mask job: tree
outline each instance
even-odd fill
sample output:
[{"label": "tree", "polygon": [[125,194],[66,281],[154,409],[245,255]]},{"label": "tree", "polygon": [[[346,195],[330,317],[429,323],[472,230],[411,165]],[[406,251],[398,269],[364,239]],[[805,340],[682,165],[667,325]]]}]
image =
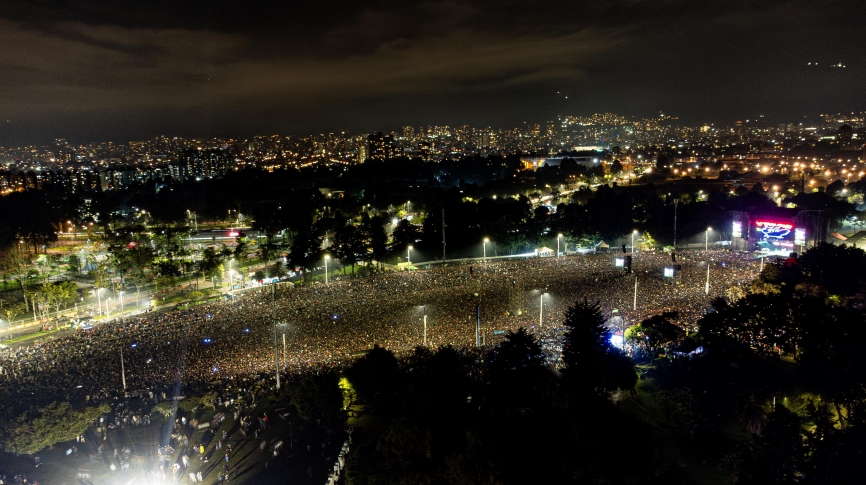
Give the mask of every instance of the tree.
[{"label": "tree", "polygon": [[359,398],[367,402],[375,412],[387,413],[396,408],[396,392],[401,384],[402,378],[397,359],[391,351],[377,346],[372,349],[364,356],[354,362],[346,371],[346,377],[357,392]]},{"label": "tree", "polygon": [[642,343],[650,356],[654,355],[660,348],[673,343],[683,334],[682,330],[671,322],[670,319],[676,316],[676,312],[666,312],[659,315],[655,315],[645,320],[638,325],[629,328],[626,334],[626,340],[633,344]]},{"label": "tree", "polygon": [[762,435],[754,436],[748,446],[742,449],[739,455],[739,462],[737,473],[737,482],[745,485],[774,483],[779,484],[800,483],[802,474],[805,449],[801,429],[801,418],[780,404],[768,415],[766,427]]},{"label": "tree", "polygon": [[246,237],[240,232],[236,240],[236,244],[233,252],[233,256],[240,262],[238,263],[243,263],[247,258],[247,244]]},{"label": "tree", "polygon": [[42,285],[38,291],[40,295],[40,300],[49,306],[54,307],[55,312],[59,311],[61,307],[64,307],[74,301],[77,291],[77,285],[69,281],[47,283]]},{"label": "tree", "polygon": [[289,257],[289,264],[303,271],[304,280],[307,281],[309,273],[322,259],[322,237],[313,232],[310,228],[306,230],[298,233],[293,240]]},{"label": "tree", "polygon": [[610,172],[612,175],[617,175],[623,172],[623,167],[621,161],[617,159],[613,161],[611,165]]},{"label": "tree", "polygon": [[392,237],[392,246],[399,248],[404,248],[410,245],[416,244],[421,238],[421,231],[419,227],[413,224],[407,219],[401,219],[393,230]]},{"label": "tree", "polygon": [[798,261],[808,282],[823,286],[829,292],[834,294],[849,295],[857,291],[861,277],[866,271],[866,251],[859,248],[847,246],[839,246],[827,243],[822,243],[803,253]]},{"label": "tree", "polygon": [[168,401],[164,401],[159,403],[150,410],[155,413],[162,414],[164,417],[168,418],[174,414],[176,410],[175,403]]},{"label": "tree", "polygon": [[320,420],[331,425],[339,425],[344,417],[342,412],[343,402],[343,394],[339,385],[339,379],[336,373],[331,372],[319,374],[307,374],[297,386],[292,387],[291,400],[298,410],[299,416],[307,420]]},{"label": "tree", "polygon": [[199,269],[205,277],[209,279],[214,277],[218,277],[221,280],[223,276],[224,269],[220,261],[220,256],[213,247],[207,247],[202,252],[202,258],[199,262]]},{"label": "tree", "polygon": [[504,341],[491,351],[488,367],[493,405],[507,409],[520,408],[537,408],[544,404],[552,387],[551,382],[552,376],[549,371],[541,347],[533,335],[529,334],[524,327],[515,332],[508,332]]},{"label": "tree", "polygon": [[344,266],[351,265],[354,275],[356,263],[364,259],[366,252],[366,247],[363,239],[363,235],[360,229],[351,224],[338,229],[335,235],[333,248],[334,255],[340,262]]},{"label": "tree", "polygon": [[70,254],[67,258],[68,270],[71,275],[80,275],[82,267],[80,256],[76,254]]},{"label": "tree", "polygon": [[274,264],[268,267],[268,276],[272,278],[281,278],[286,275],[286,271],[284,266],[281,261],[275,261]]},{"label": "tree", "polygon": [[15,300],[5,300],[0,302],[0,314],[2,314],[7,323],[11,323],[16,316],[27,311],[27,305],[23,302]]},{"label": "tree", "polygon": [[756,397],[754,393],[750,393],[739,403],[740,413],[738,417],[740,424],[745,430],[754,435],[760,435],[766,423],[766,413],[764,403]]},{"label": "tree", "polygon": [[54,402],[44,407],[22,414],[8,426],[4,426],[2,433],[2,440],[5,451],[32,454],[61,442],[71,440],[84,433],[88,426],[104,413],[110,412],[110,408],[107,404],[76,410],[67,402]]},{"label": "tree", "polygon": [[0,252],[0,263],[5,269],[19,284],[19,287],[23,292],[27,275],[32,263],[32,259],[29,252],[20,251],[20,245],[13,243]]},{"label": "tree", "polygon": [[598,302],[591,304],[585,300],[577,302],[566,311],[564,324],[567,328],[563,352],[563,359],[566,365],[565,378],[572,391],[578,395],[603,397],[618,389],[633,390],[637,379],[632,362],[610,344],[610,335],[605,326],[605,321]]},{"label": "tree", "polygon": [[386,255],[387,247],[387,236],[384,229],[384,220],[381,216],[371,217],[365,215],[362,219],[361,230],[366,247],[365,255],[363,259],[369,264],[375,260],[381,266]]},{"label": "tree", "polygon": [[109,283],[108,269],[106,261],[98,261],[92,256],[90,256],[91,263],[95,265],[94,269],[89,272],[89,277],[94,280],[93,286],[97,292],[103,288],[107,288]]}]

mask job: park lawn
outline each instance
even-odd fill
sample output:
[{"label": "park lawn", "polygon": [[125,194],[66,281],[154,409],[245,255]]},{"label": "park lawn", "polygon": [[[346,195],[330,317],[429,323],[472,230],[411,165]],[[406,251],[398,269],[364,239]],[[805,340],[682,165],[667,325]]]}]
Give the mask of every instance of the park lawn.
[{"label": "park lawn", "polygon": [[719,469],[719,461],[722,455],[729,452],[737,442],[746,439],[747,435],[734,423],[726,424],[718,429],[708,443],[706,439],[692,439],[679,433],[667,424],[661,409],[653,402],[652,394],[660,389],[653,378],[645,378],[638,381],[636,388],[637,397],[627,397],[622,401],[621,408],[625,414],[634,416],[647,425],[659,447],[659,456],[678,471],[673,475],[680,478],[677,483],[705,485],[729,485],[734,483],[733,477]]}]

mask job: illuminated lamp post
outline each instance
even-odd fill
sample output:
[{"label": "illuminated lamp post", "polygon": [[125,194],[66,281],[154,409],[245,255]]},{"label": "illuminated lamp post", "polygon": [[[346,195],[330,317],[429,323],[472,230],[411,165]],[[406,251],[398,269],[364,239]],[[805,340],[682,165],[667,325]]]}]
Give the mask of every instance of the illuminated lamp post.
[{"label": "illuminated lamp post", "polygon": [[539,322],[539,328],[541,328],[543,324],[543,300],[544,296],[548,293],[541,291],[540,300]]},{"label": "illuminated lamp post", "polygon": [[410,265],[411,267],[411,258],[410,253],[413,248],[412,244],[407,247],[407,270]]},{"label": "illuminated lamp post", "polygon": [[705,232],[705,251],[708,251],[708,234],[712,229],[711,227],[707,227],[706,231]]},{"label": "illuminated lamp post", "polygon": [[557,252],[556,256],[559,257],[560,253],[560,240],[563,236],[560,232],[557,236]]},{"label": "illuminated lamp post", "polygon": [[272,317],[274,332],[274,346],[275,366],[276,388],[278,391],[281,387],[280,383],[279,364],[279,348],[277,334],[276,316],[275,293],[275,289],[276,285],[272,283]]},{"label": "illuminated lamp post", "polygon": [[489,242],[489,238],[484,238],[483,241],[483,262],[486,262],[486,243]]},{"label": "illuminated lamp post", "polygon": [[324,258],[325,276],[325,285],[329,284],[328,283],[328,260],[330,259],[330,255],[325,254]]}]

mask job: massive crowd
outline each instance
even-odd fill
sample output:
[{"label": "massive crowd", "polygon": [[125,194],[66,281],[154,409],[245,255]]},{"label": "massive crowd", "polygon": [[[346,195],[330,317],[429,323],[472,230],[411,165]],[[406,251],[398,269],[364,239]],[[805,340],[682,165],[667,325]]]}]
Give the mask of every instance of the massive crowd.
[{"label": "massive crowd", "polygon": [[[107,395],[121,388],[121,351],[128,390],[176,390],[220,380],[243,378],[274,370],[274,348],[278,346],[281,369],[286,373],[344,364],[356,354],[377,345],[405,354],[423,342],[423,319],[426,314],[428,346],[473,346],[476,338],[476,307],[480,308],[482,342],[494,343],[504,331],[525,327],[544,338],[561,325],[565,310],[579,300],[599,301],[606,316],[616,308],[628,326],[663,311],[678,311],[678,324],[690,328],[703,315],[711,299],[723,295],[732,286],[748,284],[757,274],[759,264],[747,256],[721,251],[682,253],[676,262],[682,267],[674,278],[663,277],[663,268],[673,266],[670,255],[653,252],[635,253],[631,275],[614,265],[614,254],[523,259],[439,267],[410,272],[391,272],[367,278],[352,278],[293,288],[264,287],[218,302],[181,310],[153,312],[102,324],[38,344],[0,351],[0,401],[13,404],[0,412],[13,413],[17,407],[56,400],[79,401]],[[707,259],[710,263],[710,292],[705,294]],[[635,280],[637,284],[637,304],[634,308]]]}]

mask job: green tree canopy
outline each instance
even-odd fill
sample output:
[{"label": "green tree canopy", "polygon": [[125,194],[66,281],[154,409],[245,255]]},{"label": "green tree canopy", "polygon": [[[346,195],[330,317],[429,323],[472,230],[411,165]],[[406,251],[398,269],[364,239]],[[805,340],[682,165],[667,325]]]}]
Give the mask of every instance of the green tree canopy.
[{"label": "green tree canopy", "polygon": [[5,451],[32,454],[61,442],[71,440],[80,435],[102,414],[111,411],[107,403],[96,407],[86,407],[79,410],[73,408],[68,402],[54,402],[44,407],[22,414],[12,423],[0,431]]}]

